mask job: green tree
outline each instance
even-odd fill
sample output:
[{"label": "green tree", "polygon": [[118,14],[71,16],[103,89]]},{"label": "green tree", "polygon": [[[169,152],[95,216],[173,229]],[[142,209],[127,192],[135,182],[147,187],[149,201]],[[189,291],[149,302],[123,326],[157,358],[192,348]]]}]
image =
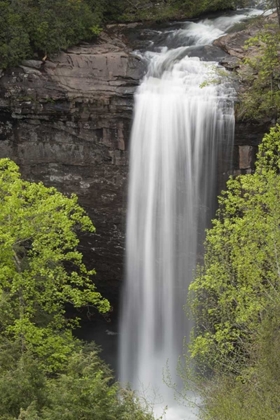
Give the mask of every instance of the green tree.
[{"label": "green tree", "polygon": [[197,16],[202,13],[208,12],[225,10],[230,9],[234,9],[237,7],[244,7],[245,0],[205,0],[198,2],[194,0],[171,0],[178,8],[178,10],[183,10],[187,12],[191,16]]},{"label": "green tree", "polygon": [[[243,175],[229,181],[226,190],[219,199],[220,205],[213,227],[207,232],[205,261],[203,266],[198,268],[197,276],[190,287],[190,302],[196,325],[185,363],[181,363],[181,373],[187,390],[192,389],[201,397],[200,418],[204,420],[280,420],[280,371],[279,354],[280,332],[280,211],[279,207],[280,189],[280,128],[277,124],[264,138],[259,150],[255,173],[251,175]],[[196,363],[193,369],[193,358]]]},{"label": "green tree", "polygon": [[207,369],[238,374],[239,370],[248,362],[248,345],[258,333],[260,326],[270,310],[271,302],[277,302],[279,298],[280,280],[280,212],[279,208],[280,192],[280,131],[277,125],[264,139],[259,151],[256,172],[252,175],[243,175],[229,181],[227,185],[227,191],[223,193],[219,200],[220,207],[212,228],[207,232],[204,266],[199,268],[195,281],[190,285],[191,297],[191,304],[196,324],[195,335],[190,347],[193,356],[199,365]]},{"label": "green tree", "polygon": [[150,406],[143,406],[133,392],[123,389],[114,381],[112,373],[100,359],[95,344],[86,345],[72,336],[72,329],[78,325],[78,318],[67,319],[65,315],[65,304],[71,304],[77,308],[88,305],[92,306],[102,313],[109,310],[109,304],[96,290],[91,278],[95,270],[88,270],[82,262],[82,254],[77,250],[78,242],[77,231],[95,232],[94,226],[84,211],[78,204],[76,196],[65,197],[54,188],[48,188],[40,183],[33,183],[22,180],[17,165],[8,159],[0,159],[0,166],[0,397],[0,420],[7,420],[89,420],[93,419],[102,420],[154,420]]},{"label": "green tree", "polygon": [[66,361],[67,357],[75,347],[75,341],[72,336],[72,329],[78,324],[78,319],[66,319],[65,314],[65,304],[70,303],[76,308],[88,305],[94,306],[101,312],[109,311],[109,303],[96,291],[92,278],[95,270],[88,270],[82,260],[82,255],[77,249],[78,244],[77,231],[94,232],[94,227],[82,208],[78,205],[77,196],[65,197],[54,188],[48,188],[40,183],[31,183],[21,179],[17,165],[8,159],[0,159],[0,327],[1,336],[13,342],[19,342],[23,353],[29,351],[41,360],[42,364],[47,371],[58,370]]},{"label": "green tree", "polygon": [[17,65],[20,61],[24,59],[30,51],[30,46],[28,33],[24,27],[21,17],[19,13],[13,11],[8,1],[0,1],[0,68],[4,68],[11,66]]},{"label": "green tree", "polygon": [[48,389],[49,401],[48,406],[43,411],[42,419],[46,420],[72,420],[70,419],[97,420],[154,420],[151,408],[140,401],[131,390],[120,389],[118,383],[112,383],[112,377],[111,373],[98,357],[96,351],[88,352],[81,352],[73,354],[70,359],[67,368],[63,374],[59,375],[57,379],[48,381]]},{"label": "green tree", "polygon": [[20,346],[0,338],[0,396],[0,420],[7,420],[129,420],[154,420],[151,407],[139,400],[131,390],[120,388],[119,384],[115,382],[111,371],[99,357],[97,349],[92,345],[83,346],[81,350],[75,351],[70,354],[67,361],[59,372],[46,373],[38,360],[30,353],[21,354]]},{"label": "green tree", "polygon": [[91,7],[85,1],[81,0],[15,0],[13,8],[19,10],[28,32],[30,40],[33,50],[38,51],[43,55],[54,53],[69,46],[76,44],[82,40],[87,40],[92,38],[100,32],[100,27],[102,16],[102,10],[92,4]]},{"label": "green tree", "polygon": [[0,68],[5,68],[18,65],[23,59],[36,53],[42,58],[47,55],[59,52],[61,50],[78,43],[82,40],[90,40],[100,33],[103,20],[104,2],[95,0],[14,0],[10,1],[6,0],[0,0]]}]

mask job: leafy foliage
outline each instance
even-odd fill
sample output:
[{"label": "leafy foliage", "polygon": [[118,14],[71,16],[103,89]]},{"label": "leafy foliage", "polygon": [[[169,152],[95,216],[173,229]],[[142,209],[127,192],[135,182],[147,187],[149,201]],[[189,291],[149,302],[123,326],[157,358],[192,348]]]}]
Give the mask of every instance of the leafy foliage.
[{"label": "leafy foliage", "polygon": [[53,188],[48,188],[42,185],[21,180],[17,165],[8,159],[1,159],[0,164],[0,310],[0,321],[1,335],[10,340],[20,340],[23,351],[29,350],[39,356],[48,370],[57,369],[64,363],[68,355],[73,349],[74,343],[71,333],[73,326],[77,325],[77,319],[67,320],[64,315],[64,305],[69,302],[75,307],[90,305],[96,306],[101,313],[109,310],[109,303],[95,289],[92,279],[93,270],[88,271],[82,261],[82,254],[77,251],[78,240],[76,231],[94,231],[94,227],[82,208],[78,205],[76,196],[67,198]]},{"label": "leafy foliage", "polygon": [[[187,355],[182,370],[186,388],[191,387],[202,399],[200,410],[200,418],[204,420],[279,420],[280,388],[279,344],[280,340],[280,235],[279,231],[280,221],[279,201],[280,191],[280,128],[277,124],[264,138],[259,150],[255,173],[251,175],[243,175],[229,181],[227,190],[220,198],[220,207],[212,227],[207,234],[204,266],[199,268],[195,281],[191,285],[191,306],[197,326],[189,348],[192,358]],[[193,357],[197,367],[193,370]]]},{"label": "leafy foliage", "polygon": [[[227,373],[216,371],[214,376],[201,378],[196,375],[195,380],[196,389],[198,393],[203,399],[203,405],[200,411],[200,419],[205,420],[238,420],[242,419],[251,420],[280,420],[279,406],[280,402],[280,375],[279,352],[280,337],[279,332],[279,316],[280,302],[278,297],[267,306],[266,313],[258,329],[257,333],[253,336],[251,341],[246,343],[247,359],[245,365],[236,361],[235,365],[238,375],[227,372]],[[192,377],[195,377],[192,371]]]},{"label": "leafy foliage", "polygon": [[252,175],[243,175],[229,181],[226,190],[219,199],[220,207],[212,229],[208,231],[206,241],[206,252],[204,266],[199,268],[196,278],[190,288],[192,295],[192,308],[197,325],[195,336],[191,345],[192,354],[201,365],[214,370],[237,373],[236,366],[247,363],[247,345],[257,333],[262,321],[266,316],[270,303],[278,298],[280,286],[279,276],[280,234],[279,230],[280,218],[279,204],[280,196],[280,179],[278,175],[280,162],[280,133],[278,125],[265,137],[259,152],[256,172]]},{"label": "leafy foliage", "polygon": [[192,16],[197,16],[205,11],[210,12],[216,11],[218,10],[233,9],[238,6],[243,6],[245,1],[239,0],[241,1],[235,0],[230,1],[226,0],[204,0],[199,2],[199,3],[194,0],[188,1],[190,0],[174,0],[175,5],[178,7],[178,10],[184,10]]},{"label": "leafy foliage", "polygon": [[0,378],[0,420],[92,420],[153,420],[151,408],[140,403],[139,399],[130,390],[122,389],[113,379],[112,373],[100,359],[95,345],[85,345],[72,336],[72,329],[78,325],[78,318],[68,320],[65,315],[65,305],[70,304],[77,308],[88,305],[97,308],[100,313],[109,311],[109,304],[95,289],[92,279],[93,270],[88,270],[83,263],[81,254],[77,249],[78,244],[77,231],[95,232],[94,226],[82,208],[78,205],[76,196],[65,197],[54,188],[48,188],[40,183],[31,183],[21,179],[17,165],[8,159],[0,159]]},{"label": "leafy foliage", "polygon": [[33,51],[37,52],[41,57],[53,53],[84,40],[88,40],[99,34],[102,22],[103,10],[102,2],[90,0],[87,2],[84,0],[14,0],[12,1],[4,0],[0,2],[0,67],[3,68],[19,64],[21,60],[27,57]]},{"label": "leafy foliage", "polygon": [[85,40],[90,40],[99,34],[104,23],[111,21],[160,20],[171,18],[194,17],[203,12],[231,8],[240,3],[239,0],[206,0],[199,2],[180,0],[161,0],[157,2],[149,0],[26,0],[0,0],[0,68],[5,68],[19,64],[25,57],[30,57],[35,53],[41,58],[54,53]]},{"label": "leafy foliage", "polygon": [[29,36],[24,27],[21,17],[18,13],[14,13],[8,1],[0,1],[0,68],[5,68],[8,66],[12,66],[16,65],[30,53],[30,45]]},{"label": "leafy foliage", "polygon": [[132,391],[121,389],[118,384],[113,381],[112,373],[99,357],[98,352],[94,347],[84,347],[83,350],[73,352],[62,370],[57,374],[48,375],[42,368],[38,360],[29,353],[21,354],[19,350],[15,352],[16,346],[4,346],[2,341],[0,345],[2,357],[8,357],[10,361],[5,363],[5,368],[0,367],[0,419],[5,420],[91,420],[130,420],[134,418],[138,420],[154,420],[150,407],[142,405]]},{"label": "leafy foliage", "polygon": [[105,365],[100,360],[97,356],[96,352],[92,351],[88,353],[77,353],[73,354],[69,361],[66,371],[54,380],[50,380],[48,384],[49,400],[49,407],[44,408],[42,418],[46,420],[62,420],[75,419],[92,420],[92,418],[99,420],[112,420],[114,419],[127,420],[133,419],[138,420],[153,420],[152,410],[148,407],[144,407],[140,408],[140,403],[131,390],[121,390],[117,383],[112,383],[112,378],[111,373]]},{"label": "leafy foliage", "polygon": [[240,96],[241,104],[238,111],[241,118],[247,117],[257,119],[261,117],[268,117],[275,120],[279,117],[280,101],[280,95],[279,91],[280,77],[279,52],[280,50],[280,34],[279,27],[273,26],[266,26],[258,35],[248,40],[247,44],[247,48],[258,47],[258,53],[253,55],[245,61],[246,66],[240,75],[242,83],[244,83],[244,89]]}]

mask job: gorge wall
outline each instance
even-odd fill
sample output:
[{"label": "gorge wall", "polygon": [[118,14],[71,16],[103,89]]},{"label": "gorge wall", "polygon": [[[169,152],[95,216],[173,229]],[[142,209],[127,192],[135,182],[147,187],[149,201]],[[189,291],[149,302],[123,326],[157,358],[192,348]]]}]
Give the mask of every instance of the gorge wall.
[{"label": "gorge wall", "polygon": [[133,108],[133,92],[144,72],[144,67],[138,58],[131,55],[128,48],[118,39],[113,39],[104,34],[94,45],[85,44],[61,53],[55,60],[43,62],[31,60],[25,62],[18,68],[0,75],[0,157],[9,157],[18,163],[25,178],[34,181],[41,181],[56,188],[66,194],[75,193],[93,221],[96,228],[96,234],[82,237],[81,246],[87,261],[98,273],[95,280],[101,292],[112,300],[117,302],[117,295],[122,274],[123,260],[127,170],[128,160],[127,151]]},{"label": "gorge wall", "polygon": [[[0,73],[0,157],[9,157],[18,163],[25,178],[34,181],[41,181],[56,188],[66,194],[74,193],[78,195],[80,204],[84,207],[95,224],[97,231],[95,235],[84,235],[81,239],[81,248],[85,255],[86,262],[97,271],[95,281],[100,291],[116,306],[123,274],[124,244],[129,138],[133,112],[133,93],[145,71],[145,64],[137,57],[131,53],[133,46],[128,46],[124,39],[121,25],[103,34],[96,43],[82,45],[63,52],[54,59],[43,62],[31,60],[25,62],[18,68]],[[234,173],[242,173],[251,171],[258,145],[269,123],[258,123],[238,122],[236,126],[236,140],[234,150]],[[134,30],[134,25],[130,25],[130,29]]]}]

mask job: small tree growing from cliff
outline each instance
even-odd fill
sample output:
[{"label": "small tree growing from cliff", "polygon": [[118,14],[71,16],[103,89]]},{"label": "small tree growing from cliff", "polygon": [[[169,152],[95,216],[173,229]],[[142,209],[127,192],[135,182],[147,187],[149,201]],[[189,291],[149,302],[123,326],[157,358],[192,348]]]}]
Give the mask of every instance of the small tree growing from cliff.
[{"label": "small tree growing from cliff", "polygon": [[96,290],[91,278],[95,270],[88,270],[83,263],[81,254],[77,249],[78,242],[77,230],[94,232],[94,226],[83,210],[78,204],[76,196],[66,197],[53,188],[47,188],[41,183],[31,183],[21,179],[17,165],[8,159],[0,159],[0,325],[1,337],[19,343],[22,352],[30,352],[38,357],[45,369],[49,371],[56,370],[63,365],[75,346],[71,331],[77,324],[77,319],[67,320],[65,316],[65,304],[70,303],[76,308],[87,305],[95,306],[101,313],[109,310],[109,304]]}]

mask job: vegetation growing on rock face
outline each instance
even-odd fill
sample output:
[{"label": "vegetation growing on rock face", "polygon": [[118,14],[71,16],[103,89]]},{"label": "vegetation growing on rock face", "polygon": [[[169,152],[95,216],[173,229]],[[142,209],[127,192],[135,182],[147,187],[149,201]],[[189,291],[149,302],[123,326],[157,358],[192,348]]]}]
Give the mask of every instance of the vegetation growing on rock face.
[{"label": "vegetation growing on rock face", "polygon": [[85,346],[72,336],[72,330],[78,326],[78,318],[67,318],[65,314],[65,306],[97,308],[100,313],[109,311],[109,303],[96,291],[92,278],[93,270],[88,270],[82,260],[82,255],[77,249],[78,244],[77,231],[94,231],[94,226],[83,210],[78,204],[75,196],[65,197],[54,188],[47,188],[43,184],[24,181],[20,176],[17,165],[8,159],[0,159],[0,378],[0,420],[7,420],[64,420],[76,419],[91,420],[129,420],[133,418],[140,420],[152,420],[153,416],[149,407],[140,407],[139,401],[131,391],[121,389],[113,380],[111,372],[100,359],[94,346]]},{"label": "vegetation growing on rock face", "polygon": [[228,182],[227,191],[223,193],[219,200],[220,207],[212,228],[207,232],[205,261],[203,266],[198,269],[196,279],[191,285],[191,304],[196,324],[195,334],[190,346],[190,350],[200,372],[207,373],[200,383],[199,373],[196,377],[196,384],[203,397],[203,411],[201,415],[202,419],[228,420],[253,419],[264,420],[280,419],[279,407],[280,399],[279,387],[280,369],[279,359],[280,323],[279,319],[280,307],[280,207],[280,127],[276,126],[264,138],[259,150],[256,173],[248,175],[242,175]]},{"label": "vegetation growing on rock face", "polygon": [[248,49],[254,52],[248,54],[248,58],[245,59],[243,69],[239,73],[239,77],[243,87],[240,96],[240,104],[238,108],[238,112],[239,118],[249,118],[257,120],[261,118],[268,118],[277,121],[280,109],[280,66],[279,62],[280,46],[280,31],[278,25],[267,25],[254,37],[249,39],[246,44]]}]

